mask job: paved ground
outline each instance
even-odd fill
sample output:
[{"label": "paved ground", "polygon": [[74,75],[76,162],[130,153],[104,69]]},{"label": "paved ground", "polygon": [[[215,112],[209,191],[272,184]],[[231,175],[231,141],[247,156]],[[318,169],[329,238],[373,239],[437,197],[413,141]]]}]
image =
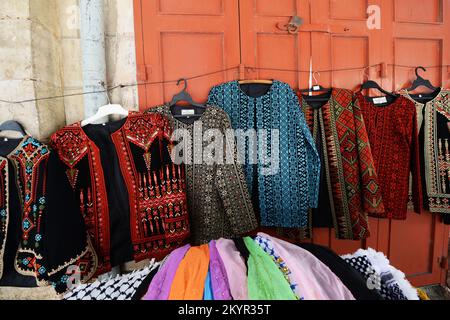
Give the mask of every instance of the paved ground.
[{"label": "paved ground", "polygon": [[450,290],[449,288],[445,288],[441,286],[431,286],[427,287],[422,288],[427,294],[431,300],[450,300]]},{"label": "paved ground", "polygon": [[[448,272],[447,283],[447,287],[437,286],[432,286],[421,288],[424,289],[432,301],[433,300],[450,300],[450,271]],[[450,244],[449,246],[449,255],[448,253],[449,264],[450,266]]]}]

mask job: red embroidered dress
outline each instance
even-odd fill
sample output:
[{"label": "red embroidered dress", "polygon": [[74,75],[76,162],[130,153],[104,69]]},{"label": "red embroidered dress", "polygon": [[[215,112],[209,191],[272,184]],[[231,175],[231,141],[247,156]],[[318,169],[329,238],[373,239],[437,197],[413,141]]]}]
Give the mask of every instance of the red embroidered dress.
[{"label": "red embroidered dress", "polygon": [[[322,164],[323,171],[319,194],[319,208],[313,210],[312,222],[315,227],[334,227],[338,239],[360,240],[369,237],[368,214],[379,213],[384,211],[372,154],[366,130],[360,109],[353,104],[353,96],[351,91],[337,88],[324,96],[327,101],[318,105],[308,101],[308,97],[299,94],[300,103],[318,149]],[[319,220],[323,221],[320,226],[315,222]],[[328,224],[327,217],[333,222]]]},{"label": "red embroidered dress", "polygon": [[361,108],[366,126],[380,184],[386,213],[380,214],[372,214],[372,216],[380,218],[406,219],[407,213],[407,205],[409,201],[409,180],[411,171],[413,179],[413,195],[414,211],[421,213],[422,203],[418,134],[416,109],[414,103],[401,95],[393,101],[387,96],[388,103],[375,105],[371,98],[366,98],[360,93],[356,93],[356,102]]},{"label": "red embroidered dress", "polygon": [[80,123],[65,127],[52,136],[52,143],[66,167],[66,172],[79,204],[80,212],[83,216],[99,259],[97,274],[107,272],[114,266],[132,260],[138,261],[149,258],[160,259],[185,242],[189,235],[189,227],[186,200],[184,172],[183,167],[172,164],[169,152],[171,130],[166,118],[157,114],[143,114],[132,112],[126,119],[101,125],[88,125],[82,128]]}]

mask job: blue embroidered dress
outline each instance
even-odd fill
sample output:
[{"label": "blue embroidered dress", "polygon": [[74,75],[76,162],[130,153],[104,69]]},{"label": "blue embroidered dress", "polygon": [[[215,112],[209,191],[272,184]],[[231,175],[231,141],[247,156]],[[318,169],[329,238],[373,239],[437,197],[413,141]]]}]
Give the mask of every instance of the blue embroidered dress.
[{"label": "blue embroidered dress", "polygon": [[[219,106],[229,114],[233,129],[241,129],[246,133],[255,128],[258,141],[258,160],[256,165],[250,149],[255,150],[248,141],[237,145],[239,154],[245,157],[245,170],[248,187],[260,215],[261,225],[265,227],[309,228],[308,209],[317,207],[318,199],[320,160],[311,133],[307,126],[304,115],[301,110],[297,96],[288,84],[276,80],[264,94],[258,96],[246,94],[237,80],[213,87],[209,93],[208,104]],[[267,159],[276,154],[277,142],[277,133],[279,137],[279,163],[278,167],[270,163],[275,170],[268,173]],[[268,138],[260,139],[265,132]]]}]

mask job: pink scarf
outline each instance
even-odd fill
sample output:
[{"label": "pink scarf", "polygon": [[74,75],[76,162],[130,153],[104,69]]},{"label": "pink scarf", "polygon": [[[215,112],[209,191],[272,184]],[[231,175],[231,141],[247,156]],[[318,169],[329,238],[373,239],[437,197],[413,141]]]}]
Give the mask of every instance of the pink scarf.
[{"label": "pink scarf", "polygon": [[227,276],[229,284],[231,294],[234,300],[248,300],[247,281],[247,269],[244,260],[235,246],[233,240],[220,239],[216,241],[216,246],[223,263]]},{"label": "pink scarf", "polygon": [[351,293],[334,273],[323,263],[312,254],[306,250],[297,246],[279,239],[274,238],[264,233],[258,233],[258,235],[271,241],[275,251],[285,262],[291,272],[289,276],[292,281],[297,284],[302,295],[307,300],[356,300]]}]

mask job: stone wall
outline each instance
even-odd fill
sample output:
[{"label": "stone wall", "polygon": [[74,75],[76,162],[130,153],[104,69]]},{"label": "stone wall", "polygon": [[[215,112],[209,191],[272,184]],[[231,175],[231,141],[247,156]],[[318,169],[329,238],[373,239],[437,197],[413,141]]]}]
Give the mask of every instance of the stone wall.
[{"label": "stone wall", "polygon": [[[13,101],[40,98],[64,94],[77,94],[83,91],[82,68],[79,23],[79,0],[1,0],[0,5],[0,99]],[[136,83],[136,69],[134,35],[133,0],[104,0],[105,6],[106,51],[107,63],[107,81],[109,86],[121,83]],[[56,130],[66,124],[84,119],[83,95],[57,99],[34,102],[25,102],[21,104],[11,104],[0,102],[0,122],[13,119],[21,122],[29,133],[40,139],[45,140]],[[137,109],[137,87],[128,87],[111,92],[111,102],[120,104],[129,109]]]}]

